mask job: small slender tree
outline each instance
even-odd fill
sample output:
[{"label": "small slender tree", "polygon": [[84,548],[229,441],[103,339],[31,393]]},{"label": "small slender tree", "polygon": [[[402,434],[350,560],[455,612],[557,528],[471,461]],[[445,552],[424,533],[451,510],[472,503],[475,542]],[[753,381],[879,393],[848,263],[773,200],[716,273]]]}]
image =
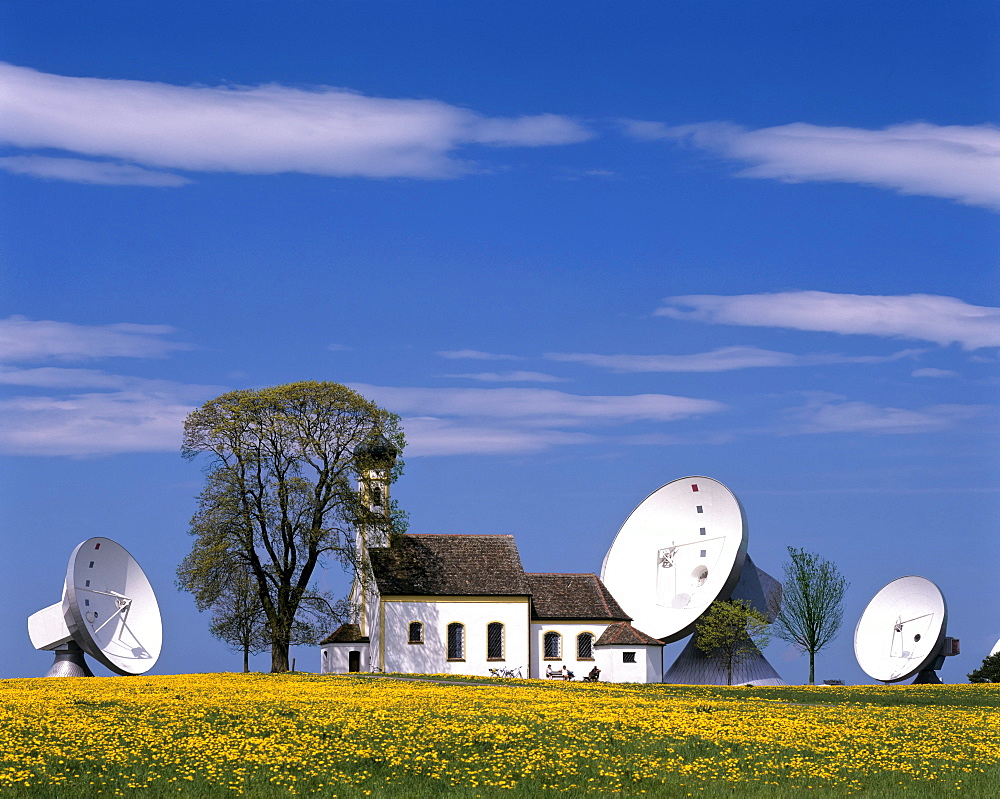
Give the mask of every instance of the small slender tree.
[{"label": "small slender tree", "polygon": [[986,656],[979,668],[968,674],[967,677],[970,683],[1000,683],[1000,652]]},{"label": "small slender tree", "polygon": [[267,620],[255,581],[250,571],[242,570],[234,574],[227,591],[221,594],[218,600],[212,607],[213,614],[210,629],[211,634],[226,643],[233,651],[241,651],[243,655],[243,672],[249,672],[249,657],[265,650],[271,644],[267,631]]},{"label": "small slender tree", "polygon": [[809,655],[809,685],[815,684],[815,655],[835,638],[842,624],[843,614],[842,602],[849,583],[840,573],[834,564],[814,553],[788,546],[790,561],[785,564],[782,604],[774,620],[774,634]]},{"label": "small slender tree", "polygon": [[770,622],[766,615],[758,610],[746,599],[715,601],[696,624],[695,646],[708,657],[719,661],[725,665],[727,673],[727,685],[732,685],[733,675],[738,666],[758,653],[760,648],[766,647],[769,638],[768,629]]}]

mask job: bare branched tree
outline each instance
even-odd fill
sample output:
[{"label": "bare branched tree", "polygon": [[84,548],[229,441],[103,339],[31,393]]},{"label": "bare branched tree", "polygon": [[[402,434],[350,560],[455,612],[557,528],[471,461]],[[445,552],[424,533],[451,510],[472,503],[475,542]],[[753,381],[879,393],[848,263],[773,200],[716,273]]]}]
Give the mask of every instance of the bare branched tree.
[{"label": "bare branched tree", "polygon": [[843,614],[842,602],[849,583],[840,573],[834,564],[813,553],[791,547],[787,547],[791,560],[784,565],[783,601],[774,623],[774,632],[776,636],[791,643],[801,651],[809,653],[809,684],[815,684],[815,655],[835,638],[842,624]]}]

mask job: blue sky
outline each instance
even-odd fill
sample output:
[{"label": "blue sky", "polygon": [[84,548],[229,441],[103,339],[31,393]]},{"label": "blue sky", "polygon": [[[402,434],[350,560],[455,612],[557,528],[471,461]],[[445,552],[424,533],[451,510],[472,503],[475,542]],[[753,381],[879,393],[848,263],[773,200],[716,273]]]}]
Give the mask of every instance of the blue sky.
[{"label": "blue sky", "polygon": [[[66,560],[74,544],[93,534],[115,537],[143,563],[161,599],[167,639],[157,673],[237,669],[240,660],[207,634],[207,621],[173,585],[202,472],[179,456],[181,421],[194,406],[226,390],[312,379],[347,383],[405,417],[407,471],[394,490],[415,532],[514,533],[529,571],[596,571],[619,526],[645,495],[678,476],[705,474],[728,484],[748,510],[753,560],[779,578],[787,546],[805,547],[835,561],[850,581],[844,631],[819,658],[817,676],[868,682],[852,656],[853,626],[871,595],[895,577],[921,573],[941,586],[964,654],[947,662],[942,678],[962,682],[1000,636],[998,430],[1000,139],[1000,14],[993,3],[711,2],[603,3],[209,2],[137,7],[134,3],[7,2],[0,40],[0,342],[2,510],[7,551],[0,677],[35,676],[51,658],[29,647],[25,616],[58,599]],[[787,681],[804,682],[808,663],[778,642],[767,653]],[[316,668],[313,649],[296,651],[299,667]]]}]

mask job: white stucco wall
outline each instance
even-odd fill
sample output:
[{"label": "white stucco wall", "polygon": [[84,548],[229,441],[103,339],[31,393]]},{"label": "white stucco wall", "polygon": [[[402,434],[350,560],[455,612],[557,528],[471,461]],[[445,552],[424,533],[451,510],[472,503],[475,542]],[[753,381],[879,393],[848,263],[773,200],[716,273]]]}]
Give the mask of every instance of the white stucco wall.
[{"label": "white stucco wall", "polygon": [[369,643],[331,644],[320,646],[320,674],[340,674],[349,672],[349,654],[352,650],[360,652],[360,671],[365,672],[370,671]]},{"label": "white stucco wall", "polygon": [[[380,667],[387,672],[418,673],[447,673],[488,676],[491,668],[521,668],[524,676],[528,676],[529,652],[529,605],[526,597],[513,597],[508,600],[491,598],[447,597],[391,597],[382,599],[377,621],[372,632],[372,649],[378,648],[385,658]],[[465,626],[464,659],[449,661],[447,655],[447,626],[455,621]],[[498,621],[504,625],[504,656],[502,660],[487,660],[487,624]],[[423,623],[424,643],[408,644],[409,625],[416,620]]]},{"label": "white stucco wall", "polygon": [[[595,659],[585,660],[578,659],[577,636],[582,633],[587,632],[594,634],[594,643],[609,625],[607,621],[601,622],[584,621],[580,622],[535,622],[531,624],[532,659],[530,676],[534,678],[545,677],[546,667],[550,666],[556,671],[564,665],[575,674],[576,679],[580,680],[597,664],[599,668],[603,668],[596,660],[598,649],[594,649]],[[544,634],[551,631],[559,633],[562,637],[562,651],[559,658],[547,660],[544,656]]]},{"label": "white stucco wall", "polygon": [[379,610],[381,602],[379,595],[375,591],[370,602],[367,606],[366,625],[363,629],[363,634],[369,637],[370,641],[369,648],[369,661],[371,671],[385,671],[379,648],[380,625],[381,615]]},{"label": "white stucco wall", "polygon": [[[602,671],[600,679],[607,682],[661,683],[663,674],[663,647],[637,645],[603,645],[596,648],[599,667]],[[626,652],[635,652],[635,663],[625,663],[622,655]]]}]

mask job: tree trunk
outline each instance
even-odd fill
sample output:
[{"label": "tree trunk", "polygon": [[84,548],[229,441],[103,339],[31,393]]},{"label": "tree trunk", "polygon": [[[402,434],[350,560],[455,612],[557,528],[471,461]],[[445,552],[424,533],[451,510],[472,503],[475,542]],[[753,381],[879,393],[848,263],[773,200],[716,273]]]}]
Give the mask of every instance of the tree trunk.
[{"label": "tree trunk", "polygon": [[727,686],[732,686],[733,663],[733,659],[731,657],[727,662]]},{"label": "tree trunk", "polygon": [[271,647],[271,673],[283,673],[289,671],[289,650],[290,644],[288,640],[282,641],[276,640],[272,640]]},{"label": "tree trunk", "polygon": [[244,645],[243,650],[243,669],[244,673],[249,673],[249,646]]},{"label": "tree trunk", "polygon": [[815,653],[812,649],[809,652],[809,659],[810,663],[809,668],[809,685],[815,685],[814,672],[814,667]]}]

